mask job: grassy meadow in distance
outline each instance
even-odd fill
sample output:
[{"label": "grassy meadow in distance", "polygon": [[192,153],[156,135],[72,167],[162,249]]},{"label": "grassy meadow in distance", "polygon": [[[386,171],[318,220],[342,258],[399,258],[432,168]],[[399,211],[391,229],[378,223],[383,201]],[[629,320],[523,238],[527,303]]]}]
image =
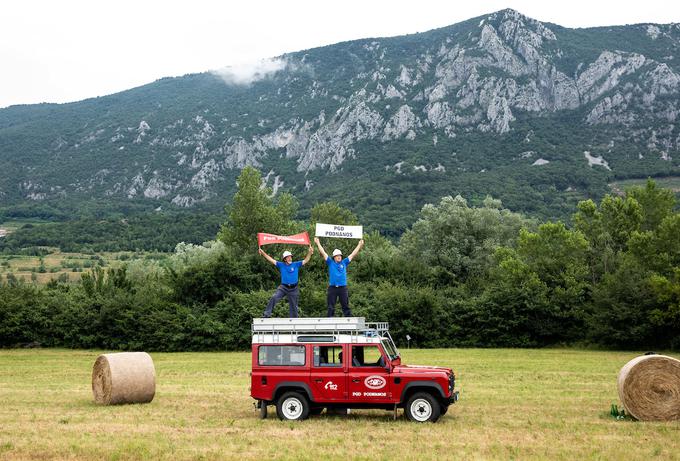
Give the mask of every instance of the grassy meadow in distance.
[{"label": "grassy meadow in distance", "polygon": [[[617,194],[622,195],[627,188],[635,186],[639,186],[644,187],[648,179],[627,179],[625,180],[619,180],[609,184],[610,189]],[[680,193],[680,176],[670,176],[666,177],[653,178],[657,186],[656,187],[669,189],[677,194]]]},{"label": "grassy meadow in distance", "polygon": [[461,388],[461,401],[435,424],[417,424],[406,421],[401,410],[395,422],[387,411],[354,411],[348,416],[317,416],[301,422],[279,422],[271,406],[268,420],[259,420],[249,396],[250,353],[153,353],[157,376],[156,398],[151,404],[102,407],[94,405],[90,386],[92,366],[98,351],[48,350],[0,350],[0,460],[38,459],[115,460],[138,459],[393,459],[670,459],[680,454],[680,423],[644,423],[627,420],[617,421],[609,415],[610,405],[617,402],[616,373],[637,353],[552,349],[530,350],[506,349],[445,349],[401,351],[406,363],[451,366],[458,375],[457,387]]},{"label": "grassy meadow in distance", "polygon": [[101,252],[91,254],[85,253],[72,253],[62,252],[57,249],[50,249],[50,253],[44,256],[10,255],[0,254],[0,281],[6,281],[8,274],[12,274],[18,279],[27,282],[34,282],[38,284],[45,284],[52,280],[56,280],[76,282],[80,280],[83,273],[89,272],[92,268],[99,266],[106,270],[110,267],[118,268],[126,262],[136,259],[150,259],[161,260],[167,257],[167,253],[147,252],[119,252],[115,253]]}]

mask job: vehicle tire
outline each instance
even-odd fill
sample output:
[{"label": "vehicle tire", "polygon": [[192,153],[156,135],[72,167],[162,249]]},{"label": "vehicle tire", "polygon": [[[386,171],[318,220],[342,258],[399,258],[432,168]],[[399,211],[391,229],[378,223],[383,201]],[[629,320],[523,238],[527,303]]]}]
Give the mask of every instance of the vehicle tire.
[{"label": "vehicle tire", "polygon": [[262,419],[266,419],[268,411],[266,402],[262,401],[260,403],[260,407],[259,418]]},{"label": "vehicle tire", "polygon": [[419,422],[434,422],[439,419],[441,412],[441,407],[439,403],[430,393],[424,392],[417,392],[408,399],[405,408],[405,414],[410,421]]},{"label": "vehicle tire", "polygon": [[276,408],[279,419],[284,420],[304,420],[309,416],[310,408],[309,402],[305,396],[298,392],[285,392],[277,401]]},{"label": "vehicle tire", "polygon": [[441,411],[440,412],[440,416],[444,416],[447,412],[449,407],[448,405],[441,405],[440,407]]}]

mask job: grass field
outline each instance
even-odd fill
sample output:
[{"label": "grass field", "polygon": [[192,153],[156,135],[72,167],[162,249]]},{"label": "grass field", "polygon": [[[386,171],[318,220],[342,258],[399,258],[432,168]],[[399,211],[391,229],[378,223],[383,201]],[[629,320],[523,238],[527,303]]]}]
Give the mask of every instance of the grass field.
[{"label": "grass field", "polygon": [[14,255],[0,255],[0,281],[6,281],[8,273],[26,282],[33,282],[39,284],[45,284],[52,280],[58,280],[74,282],[80,280],[83,273],[88,272],[95,266],[102,266],[105,270],[110,267],[118,267],[131,260],[144,258],[148,259],[161,260],[167,257],[167,253],[147,252],[103,252],[95,254],[61,252],[53,247],[48,255],[42,256]]},{"label": "grass field", "polygon": [[402,351],[405,363],[451,366],[457,373],[462,399],[436,424],[414,424],[383,411],[354,411],[348,416],[318,416],[302,422],[280,422],[271,411],[268,420],[258,420],[249,395],[250,353],[152,353],[157,371],[157,394],[151,404],[108,407],[94,406],[90,386],[91,369],[98,352],[61,350],[0,350],[0,460],[48,459],[111,460],[146,459],[388,459],[392,460],[413,459],[677,459],[680,455],[680,423],[647,423],[615,420],[608,415],[611,403],[617,403],[616,372],[636,353],[607,352],[566,349],[523,350],[494,349],[444,349]]},{"label": "grass field", "polygon": [[[609,184],[609,186],[615,193],[620,195],[624,193],[625,189],[634,186],[645,186],[647,182],[646,178],[642,179],[634,179],[620,180]],[[676,193],[680,193],[680,176],[671,176],[667,177],[653,178],[658,188],[663,188],[670,189]]]}]

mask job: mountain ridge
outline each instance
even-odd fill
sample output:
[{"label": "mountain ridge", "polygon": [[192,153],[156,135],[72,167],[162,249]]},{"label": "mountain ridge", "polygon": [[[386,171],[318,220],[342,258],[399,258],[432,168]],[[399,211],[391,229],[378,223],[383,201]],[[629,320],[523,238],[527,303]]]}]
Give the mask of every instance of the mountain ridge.
[{"label": "mountain ridge", "polygon": [[[503,10],[444,27],[405,36],[360,39],[280,55],[272,64],[278,68],[247,85],[228,84],[229,73],[209,72],[164,79],[123,92],[62,105],[13,106],[0,110],[0,165],[6,173],[0,179],[0,200],[6,205],[29,201],[48,202],[97,198],[114,201],[139,200],[171,208],[224,202],[240,169],[248,165],[261,169],[272,192],[289,191],[300,197],[304,209],[319,200],[333,199],[350,206],[363,218],[403,229],[417,208],[442,196],[461,192],[473,198],[492,194],[514,209],[542,216],[564,216],[576,200],[601,195],[612,178],[678,174],[680,91],[680,26],[651,24],[572,29],[531,19],[514,10]],[[393,203],[391,197],[401,197],[408,203]],[[608,48],[601,43],[622,45]]]}]

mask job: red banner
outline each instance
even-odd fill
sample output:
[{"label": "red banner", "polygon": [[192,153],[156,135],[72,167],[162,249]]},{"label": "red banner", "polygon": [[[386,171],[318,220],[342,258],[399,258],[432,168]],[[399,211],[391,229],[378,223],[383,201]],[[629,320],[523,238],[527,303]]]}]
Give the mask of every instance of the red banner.
[{"label": "red banner", "polygon": [[307,231],[299,234],[288,236],[280,236],[271,234],[263,233],[257,233],[258,241],[258,246],[278,243],[287,244],[306,245],[310,245],[309,237]]}]

